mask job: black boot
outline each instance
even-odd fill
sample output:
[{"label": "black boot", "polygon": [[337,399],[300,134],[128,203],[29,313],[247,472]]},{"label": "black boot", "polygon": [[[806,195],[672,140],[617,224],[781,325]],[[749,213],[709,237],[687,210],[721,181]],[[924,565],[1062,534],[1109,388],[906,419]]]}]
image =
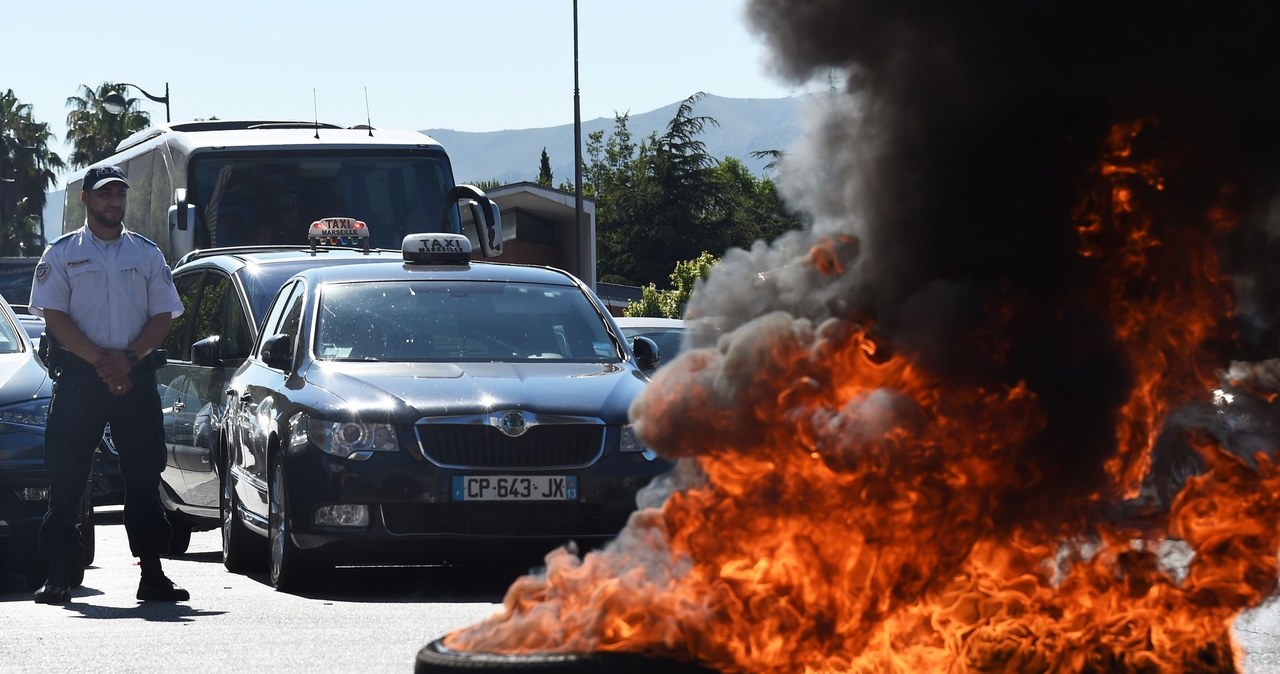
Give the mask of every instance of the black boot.
[{"label": "black boot", "polygon": [[64,560],[55,560],[50,563],[50,569],[45,583],[34,595],[34,602],[45,604],[61,604],[69,602],[71,598],[71,587],[69,567],[69,563]]},{"label": "black boot", "polygon": [[148,601],[152,600],[173,602],[190,600],[190,596],[188,591],[178,586],[165,576],[161,568],[159,558],[149,558],[141,560],[142,573],[136,597],[140,601]]}]

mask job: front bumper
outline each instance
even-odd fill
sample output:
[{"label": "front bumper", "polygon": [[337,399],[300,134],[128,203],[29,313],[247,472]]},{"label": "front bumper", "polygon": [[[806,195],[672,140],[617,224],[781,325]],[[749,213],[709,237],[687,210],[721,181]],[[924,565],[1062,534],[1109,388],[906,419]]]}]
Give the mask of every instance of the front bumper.
[{"label": "front bumper", "polygon": [[0,569],[23,568],[29,565],[33,555],[38,555],[38,533],[48,508],[47,493],[49,482],[44,465],[44,437],[42,429],[0,423]]},{"label": "front bumper", "polygon": [[[654,477],[667,471],[671,464],[665,460],[609,450],[589,466],[516,471],[441,468],[410,452],[378,453],[363,462],[329,456],[310,446],[285,456],[286,489],[293,543],[303,550],[314,552],[335,563],[430,563],[484,558],[516,549],[540,556],[554,547],[572,541],[584,548],[600,546],[615,536],[636,508],[636,493]],[[470,501],[453,499],[453,477],[461,475],[571,475],[577,478],[577,498],[553,501]],[[337,504],[360,504],[368,507],[368,525],[356,527],[325,526],[316,523],[317,508]]]}]

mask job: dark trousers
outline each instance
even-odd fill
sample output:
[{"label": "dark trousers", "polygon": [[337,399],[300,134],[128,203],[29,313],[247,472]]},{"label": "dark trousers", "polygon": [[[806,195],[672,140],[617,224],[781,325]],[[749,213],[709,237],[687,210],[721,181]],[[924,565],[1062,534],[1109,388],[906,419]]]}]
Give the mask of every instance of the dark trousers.
[{"label": "dark trousers", "polygon": [[61,563],[69,565],[82,558],[82,546],[78,526],[84,492],[92,468],[93,454],[109,421],[113,440],[118,451],[125,488],[124,523],[132,554],[138,558],[159,557],[167,552],[172,531],[159,497],[160,477],[166,463],[163,418],[154,369],[136,366],[129,375],[133,388],[124,395],[112,395],[93,369],[82,362],[76,366],[62,366],[54,384],[45,436],[45,465],[50,477],[49,507],[40,530],[40,547],[56,571]]}]

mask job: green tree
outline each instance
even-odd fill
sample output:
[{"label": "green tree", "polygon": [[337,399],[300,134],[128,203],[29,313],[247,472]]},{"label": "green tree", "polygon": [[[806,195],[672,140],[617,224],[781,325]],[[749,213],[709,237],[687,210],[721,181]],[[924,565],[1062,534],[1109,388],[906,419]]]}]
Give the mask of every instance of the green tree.
[{"label": "green tree", "polygon": [[764,168],[767,171],[775,169],[785,154],[778,150],[759,150],[750,153],[751,157],[757,159],[769,159]]},{"label": "green tree", "polygon": [[38,254],[43,246],[43,210],[46,203],[46,191],[57,183],[57,171],[66,168],[63,159],[48,147],[55,138],[46,123],[35,122],[31,105],[21,103],[11,89],[0,95],[0,255],[13,256]]},{"label": "green tree", "polygon": [[706,251],[694,259],[678,262],[670,276],[671,290],[659,290],[655,284],[648,284],[642,287],[642,298],[637,302],[630,302],[624,311],[626,317],[646,317],[681,318],[688,302],[698,281],[707,277],[713,267],[720,260]]},{"label": "green tree", "polygon": [[103,105],[103,100],[109,93],[127,89],[118,84],[104,81],[96,90],[86,85],[81,85],[79,95],[67,98],[66,105],[73,110],[67,114],[68,139],[72,144],[73,151],[69,158],[69,165],[74,168],[86,167],[113,154],[120,141],[150,125],[150,115],[137,108],[138,98],[126,98],[125,110],[118,115],[107,112]]},{"label": "green tree", "polygon": [[552,187],[554,183],[554,179],[550,164],[549,156],[544,145],[541,153],[539,173],[536,182],[540,185],[547,187]]},{"label": "green tree", "polygon": [[502,186],[503,184],[499,179],[494,178],[479,181],[475,181],[467,183],[487,192]]},{"label": "green tree", "polygon": [[654,183],[651,198],[655,199],[656,211],[651,222],[651,235],[647,240],[649,252],[636,262],[636,270],[642,279],[651,282],[668,274],[676,261],[693,258],[702,250],[723,250],[728,241],[712,222],[705,217],[721,198],[717,183],[712,180],[711,171],[719,162],[706,151],[705,143],[698,138],[707,125],[718,126],[718,122],[711,117],[692,115],[693,106],[706,95],[700,92],[684,100],[668,125],[665,133],[658,137],[650,161],[649,171]]},{"label": "green tree", "polygon": [[616,114],[613,134],[607,138],[602,130],[589,134],[583,171],[584,193],[595,198],[598,231],[597,250],[600,281],[635,285],[662,284],[680,260],[694,259],[702,251],[723,251],[731,247],[749,247],[756,239],[770,239],[801,224],[797,216],[786,210],[771,180],[755,178],[740,160],[730,157],[720,161],[709,155],[700,137],[708,126],[719,126],[714,118],[693,115],[694,105],[704,97],[700,92],[684,100],[662,134],[653,134],[637,143],[627,127],[628,116]]},{"label": "green tree", "polygon": [[707,242],[722,245],[726,248],[730,246],[747,247],[756,240],[771,240],[787,231],[799,228],[802,224],[799,216],[787,210],[772,180],[757,178],[739,159],[728,157],[710,171],[710,180],[716,186],[712,191],[717,197],[705,215],[711,234]]}]

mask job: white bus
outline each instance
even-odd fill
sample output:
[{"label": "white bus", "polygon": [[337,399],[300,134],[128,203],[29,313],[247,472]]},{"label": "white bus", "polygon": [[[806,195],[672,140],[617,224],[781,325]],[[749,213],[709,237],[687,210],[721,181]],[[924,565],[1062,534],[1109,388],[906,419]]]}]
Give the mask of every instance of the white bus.
[{"label": "white bus", "polygon": [[[418,132],[343,127],[313,122],[211,120],[157,125],[125,138],[112,156],[93,165],[120,165],[131,182],[125,221],[127,227],[157,242],[171,263],[198,248],[279,244],[306,245],[309,224],[325,217],[348,217],[365,221],[373,234],[372,247],[399,250],[405,234],[428,232],[461,233],[459,202],[469,207],[477,226],[466,233],[487,258],[500,255],[503,242],[498,208],[477,187],[455,184],[449,158],[440,143]],[[68,179],[62,229],[67,233],[82,226],[85,212],[80,197],[85,169]]]}]

